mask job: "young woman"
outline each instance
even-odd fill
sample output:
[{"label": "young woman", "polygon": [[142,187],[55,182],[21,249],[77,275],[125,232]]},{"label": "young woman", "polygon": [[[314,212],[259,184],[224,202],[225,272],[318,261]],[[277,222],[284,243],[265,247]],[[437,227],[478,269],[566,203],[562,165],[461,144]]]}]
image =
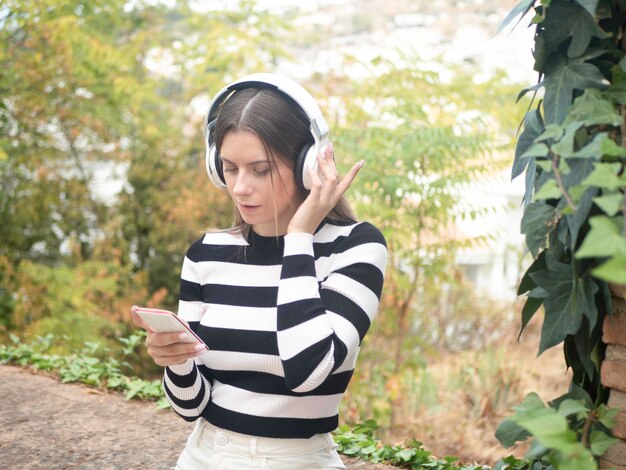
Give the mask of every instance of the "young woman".
[{"label": "young woman", "polygon": [[[173,410],[186,420],[197,423],[176,465],[179,470],[196,469],[345,469],[329,433],[338,425],[338,405],[351,378],[361,343],[378,309],[387,255],[385,239],[372,224],[357,222],[344,196],[364,162],[356,163],[343,179],[337,175],[332,144],[326,145],[327,126],[313,99],[303,88],[286,78],[270,74],[254,74],[224,88],[211,103],[206,126],[207,168],[212,182],[226,187],[235,204],[235,220],[232,229],[207,233],[190,246],[182,266],[179,314],[208,346],[186,342],[185,334],[148,332],[146,343],[151,357],[165,369],[163,385]],[[137,325],[148,329],[136,316]]]}]

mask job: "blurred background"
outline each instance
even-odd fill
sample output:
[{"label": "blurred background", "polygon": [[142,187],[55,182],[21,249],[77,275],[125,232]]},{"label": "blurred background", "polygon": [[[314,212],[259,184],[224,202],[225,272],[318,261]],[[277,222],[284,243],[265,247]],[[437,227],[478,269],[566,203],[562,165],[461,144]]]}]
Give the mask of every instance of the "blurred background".
[{"label": "blurred background", "polygon": [[[65,354],[89,344],[102,344],[106,354],[121,354],[125,338],[135,331],[129,316],[133,303],[176,310],[180,269],[186,248],[207,228],[230,226],[232,209],[227,193],[215,189],[206,179],[201,124],[211,96],[231,80],[253,71],[279,72],[300,81],[317,99],[329,123],[338,161],[344,171],[361,158],[367,162],[347,195],[360,218],[378,225],[385,235],[391,252],[379,315],[364,343],[356,372],[342,406],[342,422],[355,423],[372,418],[381,426],[379,433],[387,444],[415,438],[439,456],[455,455],[466,461],[489,463],[506,454],[493,436],[497,425],[531,389],[550,399],[566,391],[568,380],[560,351],[550,351],[535,360],[537,331],[532,324],[517,342],[521,306],[515,292],[527,262],[519,230],[524,181],[509,181],[518,126],[530,102],[516,99],[521,89],[537,81],[532,68],[532,34],[526,17],[518,27],[495,34],[500,23],[516,2],[506,0],[407,1],[391,0],[128,1],[116,0],[4,0],[0,10],[0,341],[15,335],[27,340],[52,333],[54,353]],[[141,348],[136,349],[127,373],[155,379],[160,373]]]}]

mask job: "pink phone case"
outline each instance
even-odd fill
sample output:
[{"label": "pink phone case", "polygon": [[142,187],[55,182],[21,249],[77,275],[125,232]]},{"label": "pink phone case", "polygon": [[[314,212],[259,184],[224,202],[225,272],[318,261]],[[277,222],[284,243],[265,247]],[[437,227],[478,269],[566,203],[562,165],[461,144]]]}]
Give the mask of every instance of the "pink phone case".
[{"label": "pink phone case", "polygon": [[171,311],[144,307],[132,306],[131,311],[141,317],[150,327],[153,331],[158,333],[177,332],[185,332],[192,336],[191,337],[190,342],[198,342],[204,345],[207,350],[209,348],[196,333],[188,327],[186,323],[179,318],[176,314]]}]

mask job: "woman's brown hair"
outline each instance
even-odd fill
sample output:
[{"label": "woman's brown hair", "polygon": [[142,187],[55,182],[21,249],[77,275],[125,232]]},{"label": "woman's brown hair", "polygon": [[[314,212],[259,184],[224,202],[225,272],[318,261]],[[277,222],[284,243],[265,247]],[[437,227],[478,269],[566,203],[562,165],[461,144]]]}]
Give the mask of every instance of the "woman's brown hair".
[{"label": "woman's brown hair", "polygon": [[[293,170],[297,158],[303,148],[311,146],[315,141],[309,129],[310,121],[303,109],[292,99],[280,92],[263,88],[246,88],[234,92],[222,103],[217,114],[214,136],[218,154],[226,134],[233,131],[246,131],[254,133],[262,142],[269,160],[274,162],[277,157]],[[331,222],[341,224],[356,223],[356,218],[347,200],[343,195],[325,219]],[[244,221],[236,206],[233,226],[230,230],[240,233],[248,240],[252,227]],[[309,192],[299,186],[300,200],[304,200]]]}]

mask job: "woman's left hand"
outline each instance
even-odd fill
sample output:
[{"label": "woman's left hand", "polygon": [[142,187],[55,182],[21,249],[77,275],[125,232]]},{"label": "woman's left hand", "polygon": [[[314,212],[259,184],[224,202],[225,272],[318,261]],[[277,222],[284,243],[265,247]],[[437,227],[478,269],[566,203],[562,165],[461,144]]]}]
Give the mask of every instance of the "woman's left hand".
[{"label": "woman's left hand", "polygon": [[355,164],[345,176],[339,181],[335,164],[333,147],[330,143],[323,152],[318,155],[318,169],[316,173],[307,167],[311,180],[311,187],[310,194],[299,207],[289,223],[287,233],[303,232],[312,234],[322,221],[335,206],[339,200],[350,186],[364,163],[363,159]]}]

